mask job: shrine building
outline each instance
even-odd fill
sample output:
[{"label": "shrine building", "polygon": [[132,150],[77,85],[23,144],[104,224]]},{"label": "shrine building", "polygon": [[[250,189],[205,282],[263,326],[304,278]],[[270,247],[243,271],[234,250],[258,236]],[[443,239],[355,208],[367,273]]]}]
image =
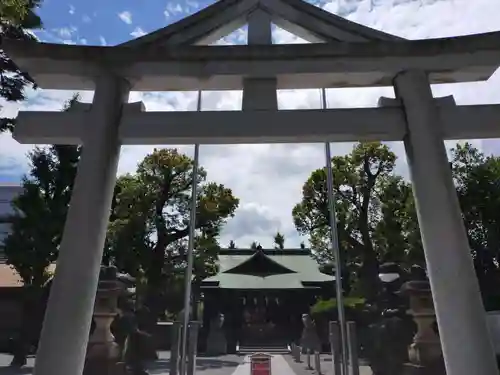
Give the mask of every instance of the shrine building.
[{"label": "shrine building", "polygon": [[229,350],[234,351],[236,346],[260,347],[283,346],[299,338],[302,328],[301,315],[309,312],[311,306],[320,298],[331,298],[334,294],[334,277],[320,272],[317,262],[312,258],[310,250],[301,249],[226,249],[220,251],[218,255],[219,272],[214,276],[204,279],[201,286],[203,294],[204,306],[203,314],[204,326],[208,328],[211,322],[219,313],[224,315]]}]

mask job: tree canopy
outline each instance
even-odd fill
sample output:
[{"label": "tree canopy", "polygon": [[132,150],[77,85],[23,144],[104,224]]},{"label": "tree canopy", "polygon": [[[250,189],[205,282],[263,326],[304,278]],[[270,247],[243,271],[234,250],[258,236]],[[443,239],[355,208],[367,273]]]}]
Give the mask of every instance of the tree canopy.
[{"label": "tree canopy", "polygon": [[[334,189],[339,239],[342,255],[345,290],[370,299],[377,295],[379,266],[383,263],[393,262],[408,270],[413,264],[425,266],[425,262],[414,201],[410,182],[395,173],[396,156],[382,143],[361,143],[355,145],[349,155],[332,157],[334,176]],[[500,158],[493,156],[486,157],[477,149],[467,143],[458,145],[451,151],[451,167],[477,273],[487,308],[500,308],[500,294],[494,286],[500,282],[500,182]],[[299,232],[309,236],[311,246],[320,265],[327,265],[333,260],[329,242],[329,211],[325,169],[315,170],[304,184],[302,198],[292,211],[294,222]]]},{"label": "tree canopy", "polygon": [[[373,298],[377,295],[378,269],[380,262],[387,260],[405,262],[416,253],[420,252],[419,242],[410,237],[414,234],[413,228],[418,228],[416,217],[411,209],[413,202],[410,185],[398,176],[394,175],[396,156],[386,145],[375,142],[356,144],[348,155],[332,157],[337,225],[344,269],[350,271],[346,273],[346,287],[350,286],[349,276],[353,276],[352,284],[364,297]],[[310,236],[311,248],[315,249],[315,255],[320,264],[333,261],[332,253],[329,249],[330,243],[329,205],[326,180],[326,168],[314,170],[303,186],[302,200],[293,209],[292,214],[295,225],[299,233]]]},{"label": "tree canopy", "polygon": [[[160,297],[174,284],[182,280],[187,258],[187,239],[189,232],[189,221],[191,190],[193,179],[193,160],[174,149],[156,149],[140,162],[135,173],[122,176],[118,179],[115,190],[105,252],[105,260],[114,263],[121,269],[134,275],[141,269],[146,275],[148,282],[148,304],[158,306]],[[198,187],[196,227],[195,265],[194,270],[195,279],[205,277],[215,272],[215,257],[218,246],[217,239],[226,220],[233,216],[239,202],[230,189],[214,182],[207,182],[207,172],[200,167],[196,180]]]},{"label": "tree canopy", "polygon": [[[4,241],[4,250],[8,263],[16,269],[25,285],[40,287],[46,283],[50,276],[47,270],[48,266],[57,259],[59,245],[62,237],[64,225],[80,154],[80,148],[76,146],[55,145],[47,147],[36,147],[29,155],[31,163],[31,169],[29,174],[22,179],[22,193],[11,202],[15,213],[6,218],[11,225],[11,232]],[[79,96],[74,96],[65,107],[65,111],[77,100]]]},{"label": "tree canopy", "polygon": [[452,160],[451,164],[463,217],[468,236],[474,262],[484,301],[487,309],[500,309],[500,293],[496,287],[500,281],[500,158],[493,156],[487,157],[467,142],[463,145],[458,144],[452,151]]},{"label": "tree canopy", "polygon": [[[42,22],[36,11],[42,1],[39,0],[2,0],[0,4],[0,41],[5,38],[23,40],[36,40],[35,36],[29,31],[33,29],[38,29],[42,27]],[[9,102],[17,102],[25,99],[25,89],[28,87],[36,87],[34,80],[30,77],[28,73],[20,70],[13,60],[12,61],[4,51],[0,49],[0,97]],[[11,118],[0,118],[0,132],[7,130],[12,130],[15,120]]]},{"label": "tree canopy", "polygon": [[262,249],[262,246],[257,241],[253,241],[250,245],[250,249],[254,249],[256,250],[258,249]]},{"label": "tree canopy", "polygon": [[[187,258],[193,159],[173,149],[156,149],[138,164],[136,171],[118,178],[113,199],[103,262],[116,265],[119,269],[145,280],[146,300],[150,306],[159,306],[161,301],[170,300],[169,309],[178,310],[182,305],[182,289]],[[363,143],[355,145],[349,154],[332,158],[337,226],[342,257],[345,293],[362,297],[369,301],[377,297],[380,281],[378,276],[381,263],[393,262],[408,270],[414,264],[425,265],[411,183],[395,172],[396,155],[381,143]],[[81,149],[74,146],[52,146],[33,149],[30,155],[32,167],[29,175],[23,179],[23,193],[13,201],[15,213],[7,219],[12,225],[12,233],[5,239],[5,252],[9,263],[15,267],[26,285],[43,285],[48,279],[47,266],[56,259]],[[459,145],[451,151],[451,167],[476,269],[487,308],[500,308],[500,294],[494,286],[500,281],[500,158],[483,154],[469,144]],[[219,248],[218,238],[224,225],[234,214],[239,202],[230,189],[223,185],[208,181],[206,171],[201,167],[196,180],[198,186],[196,231],[194,261],[194,286],[204,278],[216,273],[216,255]],[[303,186],[301,200],[292,210],[294,223],[300,233],[309,236],[314,255],[324,270],[331,270],[332,254],[330,249],[329,212],[325,169],[314,170]],[[275,249],[285,249],[285,236],[278,231],[273,238]],[[249,248],[260,249],[260,244],[254,241]],[[236,249],[235,241],[230,241],[229,248]],[[65,109],[75,101],[75,96]]]},{"label": "tree canopy", "polygon": [[273,238],[276,250],[277,249],[284,249],[285,240],[285,236],[281,233],[278,231]]},{"label": "tree canopy", "polygon": [[[182,290],[187,259],[188,239],[193,160],[174,149],[160,149],[148,155],[139,164],[135,173],[124,175],[118,178],[112,203],[110,220],[103,259],[103,263],[116,265],[119,270],[146,280],[146,303],[153,306],[167,294],[174,310],[182,308]],[[25,285],[43,286],[50,276],[47,272],[47,267],[56,260],[80,153],[80,147],[55,145],[36,149],[29,154],[32,165],[30,173],[22,182],[23,191],[13,202],[14,214],[5,219],[12,225],[12,232],[5,240],[6,261],[17,270]],[[219,248],[218,237],[226,220],[232,216],[240,201],[233,196],[231,190],[217,183],[206,181],[206,171],[200,167],[196,182],[198,186],[196,231],[194,261],[194,284],[216,273],[216,255]],[[78,97],[74,97],[64,109],[68,109]]]}]

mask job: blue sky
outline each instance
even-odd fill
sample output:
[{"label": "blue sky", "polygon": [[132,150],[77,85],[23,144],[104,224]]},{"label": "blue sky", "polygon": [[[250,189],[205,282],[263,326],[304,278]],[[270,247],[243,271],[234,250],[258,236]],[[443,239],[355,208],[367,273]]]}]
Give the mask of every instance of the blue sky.
[{"label": "blue sky", "polygon": [[186,15],[194,12],[210,3],[206,1],[190,0],[177,2],[122,0],[118,2],[89,0],[82,1],[45,0],[40,12],[45,25],[46,31],[37,34],[44,40],[59,43],[70,40],[79,44],[101,45],[104,43],[114,45],[123,42],[132,38],[131,33],[149,32],[178,20]]},{"label": "blue sky", "polygon": [[[278,229],[285,234],[287,246],[297,246],[301,240],[295,230],[291,218],[291,209],[300,200],[301,188],[311,171],[324,165],[322,145],[296,144],[292,145],[244,145],[202,146],[200,161],[207,170],[209,179],[228,185],[241,200],[236,216],[227,225],[221,240],[223,245],[233,238],[239,247],[248,246],[254,239],[265,245],[271,245],[273,235]],[[190,0],[169,1],[163,0],[130,0],[112,1],[80,0],[45,0],[40,12],[46,28],[36,33],[42,41],[71,44],[114,45],[163,27],[210,4],[206,1]],[[500,0],[323,0],[315,4],[325,10],[367,26],[410,39],[419,39],[463,35],[500,30]],[[433,86],[435,96],[454,95],[458,104],[500,103],[500,74],[498,70],[488,82]],[[0,139],[0,182],[17,182],[28,169],[26,154],[34,145],[21,145],[14,141],[9,134],[1,134]],[[130,101],[144,101],[147,110],[195,110],[196,94],[191,92],[175,93],[131,93]],[[328,90],[329,107],[374,107],[380,95],[393,96],[392,88]],[[73,92],[47,90],[29,91],[29,99],[20,106],[24,110],[58,111]],[[278,92],[279,108],[317,108],[320,104],[318,89]],[[241,109],[241,92],[209,92],[203,94],[203,110]],[[136,163],[153,150],[152,146],[129,146],[122,149],[118,174],[135,170]],[[397,142],[389,144],[398,156],[397,172],[403,175],[408,173],[402,145]],[[473,140],[475,145],[488,153],[500,153],[499,140]],[[302,41],[283,30],[275,28],[273,38],[275,43],[296,43]],[[223,43],[242,43],[247,39],[243,28],[225,39]],[[20,105],[1,103],[2,116],[15,116]],[[351,149],[352,144],[332,144],[334,154],[344,154]],[[89,102],[92,98],[92,92],[82,92],[83,100]],[[181,146],[181,151],[191,155],[193,147]]]}]

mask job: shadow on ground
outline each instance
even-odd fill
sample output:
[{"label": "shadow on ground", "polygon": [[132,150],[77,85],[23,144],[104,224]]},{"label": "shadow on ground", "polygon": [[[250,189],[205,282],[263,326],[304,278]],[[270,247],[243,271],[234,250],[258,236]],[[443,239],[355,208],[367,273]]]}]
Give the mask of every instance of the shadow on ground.
[{"label": "shadow on ground", "polygon": [[[215,356],[208,356],[203,354],[197,355],[196,370],[201,375],[201,373],[206,371],[214,375],[231,374],[237,366],[243,362],[243,356],[234,355],[221,357]],[[21,368],[10,367],[9,365],[11,358],[10,356],[0,355],[0,375],[27,375],[32,374],[33,370],[34,361],[33,357],[28,359],[28,365]],[[147,368],[149,373],[152,375],[168,374],[170,369],[170,360],[164,357],[148,364]],[[164,356],[168,356],[169,353],[160,353]]]},{"label": "shadow on ground", "polygon": [[[214,357],[215,358],[202,358],[198,357],[196,363],[196,371],[204,371],[225,368],[236,368],[241,362],[229,360],[226,360]],[[170,360],[161,360],[161,359],[151,363],[147,367],[148,371],[151,375],[156,374],[161,374],[168,373],[170,366]],[[0,375],[4,374],[0,372]]]},{"label": "shadow on ground", "polygon": [[7,367],[0,367],[0,375],[15,375],[32,374],[33,370],[33,367],[27,366],[21,368]]}]

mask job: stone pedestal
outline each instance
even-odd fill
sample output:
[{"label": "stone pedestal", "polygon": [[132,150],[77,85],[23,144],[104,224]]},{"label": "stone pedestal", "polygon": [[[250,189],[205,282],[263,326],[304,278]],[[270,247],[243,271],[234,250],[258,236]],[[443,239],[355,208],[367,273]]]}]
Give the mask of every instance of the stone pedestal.
[{"label": "stone pedestal", "polygon": [[182,323],[177,321],[173,323],[172,328],[171,349],[170,360],[169,365],[170,363],[170,375],[177,375],[179,371],[180,349],[180,343],[182,340]]},{"label": "stone pedestal", "polygon": [[120,364],[121,360],[121,351],[112,334],[110,328],[112,322],[117,314],[117,306],[118,296],[123,292],[124,288],[123,284],[116,279],[116,270],[110,268],[106,268],[101,271],[101,276],[98,285],[94,309],[93,319],[95,327],[89,339],[86,356],[83,375],[123,375],[125,367]]},{"label": "stone pedestal", "polygon": [[340,364],[341,358],[341,347],[340,330],[339,323],[335,321],[329,321],[329,339],[331,350],[332,361],[333,369],[332,367],[333,374],[338,375],[341,373],[341,368]]},{"label": "stone pedestal", "polygon": [[302,354],[313,353],[321,350],[321,346],[318,334],[317,333],[316,326],[314,322],[308,314],[302,314],[303,331],[301,337],[300,343],[302,348]]},{"label": "stone pedestal", "polygon": [[188,350],[187,357],[187,375],[194,375],[196,372],[196,363],[198,340],[198,336],[201,325],[201,321],[191,321],[189,327],[188,331],[189,335],[188,345],[187,350]]},{"label": "stone pedestal", "polygon": [[446,374],[441,347],[440,339],[437,330],[437,326],[436,319],[430,286],[427,281],[410,281],[403,285],[402,292],[408,296],[410,301],[410,310],[408,311],[417,325],[417,331],[408,352],[410,362],[404,365],[404,375],[410,375],[422,374],[429,375],[442,375]]}]

